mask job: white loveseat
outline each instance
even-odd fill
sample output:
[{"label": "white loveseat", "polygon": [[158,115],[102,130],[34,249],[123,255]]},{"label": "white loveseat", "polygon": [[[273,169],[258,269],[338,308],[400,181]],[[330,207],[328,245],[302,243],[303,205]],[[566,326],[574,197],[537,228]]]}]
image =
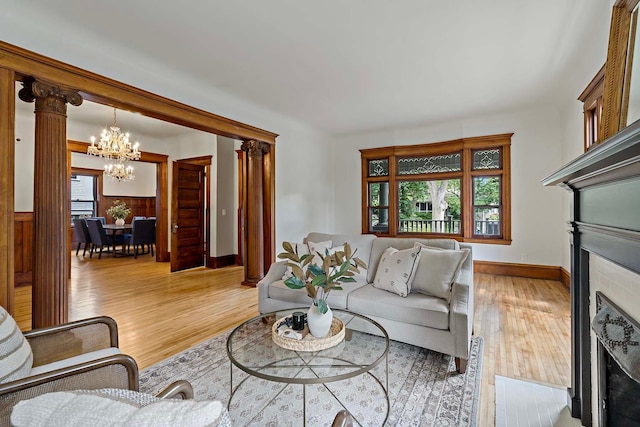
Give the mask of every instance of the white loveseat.
[{"label": "white loveseat", "polygon": [[[459,244],[455,239],[425,239],[377,237],[373,235],[334,235],[314,232],[305,237],[305,242],[315,242],[332,241],[335,246],[348,242],[353,250],[357,250],[356,255],[368,265],[366,276],[358,277],[356,283],[342,283],[343,290],[332,290],[327,300],[328,305],[333,308],[344,309],[367,316],[381,324],[387,331],[391,339],[455,356],[457,371],[465,372],[469,352],[474,314],[473,291],[473,258],[470,244]],[[372,286],[381,257],[387,248],[392,247],[400,250],[412,248],[416,242],[427,246],[451,250],[468,249],[468,254],[453,282],[449,299],[413,292],[404,297]],[[266,276],[258,283],[259,297],[259,311],[264,314],[284,309],[308,306],[311,302],[304,289],[293,290],[287,287],[282,279],[286,269],[286,261],[272,263]],[[365,322],[357,323],[351,322],[350,327],[364,332],[375,333]]]}]

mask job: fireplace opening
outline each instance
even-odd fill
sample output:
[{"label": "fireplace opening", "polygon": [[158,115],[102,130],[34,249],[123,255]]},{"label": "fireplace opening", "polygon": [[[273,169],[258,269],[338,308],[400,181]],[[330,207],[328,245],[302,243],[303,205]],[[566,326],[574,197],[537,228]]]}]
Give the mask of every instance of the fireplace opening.
[{"label": "fireplace opening", "polygon": [[596,294],[596,315],[592,323],[592,328],[598,338],[597,355],[597,365],[598,415],[600,427],[635,426],[640,426],[640,327],[636,321],[612,302],[603,294],[599,290]]},{"label": "fireplace opening", "polygon": [[598,370],[600,374],[599,389],[600,387],[600,426],[614,427],[619,426],[640,426],[640,383],[636,381],[627,374],[613,358],[600,342],[598,351],[599,357],[599,366]]}]

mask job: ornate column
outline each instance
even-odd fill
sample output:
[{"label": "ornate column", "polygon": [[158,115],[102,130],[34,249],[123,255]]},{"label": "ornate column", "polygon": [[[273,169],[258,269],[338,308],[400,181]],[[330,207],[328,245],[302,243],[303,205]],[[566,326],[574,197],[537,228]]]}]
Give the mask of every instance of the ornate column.
[{"label": "ornate column", "polygon": [[263,169],[264,153],[268,152],[270,148],[269,144],[254,140],[244,141],[241,148],[246,154],[246,169],[245,195],[246,199],[244,204],[245,214],[245,278],[243,285],[255,286],[264,276],[264,242],[263,203],[264,199],[263,190]]},{"label": "ornate column", "polygon": [[82,103],[82,98],[76,91],[33,79],[24,82],[19,94],[20,99],[26,102],[35,102],[35,130],[34,225],[32,307],[32,322],[33,328],[47,327],[66,322],[68,318],[68,298],[67,259],[69,252],[67,233],[69,222],[68,167],[66,144],[66,119],[67,103],[78,106]]}]

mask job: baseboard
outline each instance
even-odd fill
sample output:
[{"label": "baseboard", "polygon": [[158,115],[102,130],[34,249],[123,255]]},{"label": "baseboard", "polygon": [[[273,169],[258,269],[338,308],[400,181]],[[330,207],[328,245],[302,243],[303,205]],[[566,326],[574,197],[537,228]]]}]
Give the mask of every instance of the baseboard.
[{"label": "baseboard", "polygon": [[235,257],[235,265],[238,266],[243,266],[243,261],[240,255],[238,254],[236,254]]},{"label": "baseboard", "polygon": [[476,260],[474,263],[474,272],[479,273],[484,273],[498,275],[503,275],[551,280],[562,281],[561,267],[540,265],[509,263],[486,261],[480,261]]},{"label": "baseboard", "polygon": [[561,276],[560,281],[568,288],[570,288],[571,284],[571,278],[570,274],[567,270],[562,267],[560,267],[560,272]]},{"label": "baseboard", "polygon": [[209,257],[209,268],[213,268],[213,269],[236,265],[236,261],[237,255],[231,254],[232,255],[227,255],[219,257]]}]

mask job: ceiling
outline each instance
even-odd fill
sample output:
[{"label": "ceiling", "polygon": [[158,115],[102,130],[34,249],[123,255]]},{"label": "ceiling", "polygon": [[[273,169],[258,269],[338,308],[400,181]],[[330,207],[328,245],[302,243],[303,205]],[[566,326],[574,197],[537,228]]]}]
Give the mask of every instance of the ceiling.
[{"label": "ceiling", "polygon": [[[191,78],[203,88],[211,87],[332,134],[339,134],[426,124],[574,100],[604,62],[611,2],[603,0],[394,0],[276,0],[192,1],[156,0],[152,2],[123,0],[81,1],[12,0],[7,13],[22,16],[45,29],[53,21],[58,37],[72,43],[84,43],[76,34],[88,34],[110,46],[122,46],[123,50],[138,52],[142,60],[161,64]],[[107,49],[103,55],[117,55]]]}]

